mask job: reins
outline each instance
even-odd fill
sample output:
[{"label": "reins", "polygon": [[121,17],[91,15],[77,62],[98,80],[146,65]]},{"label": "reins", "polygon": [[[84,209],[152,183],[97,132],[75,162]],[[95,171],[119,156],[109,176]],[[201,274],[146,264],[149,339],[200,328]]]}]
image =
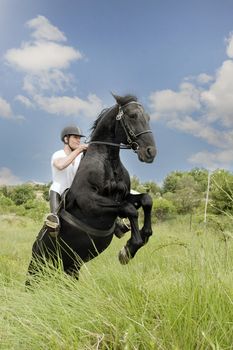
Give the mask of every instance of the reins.
[{"label": "reins", "polygon": [[92,141],[87,144],[101,144],[111,146],[119,147],[121,149],[131,149],[131,146],[129,145],[120,144],[108,142],[102,141]]},{"label": "reins", "polygon": [[119,121],[126,135],[128,144],[127,145],[114,143],[102,141],[92,141],[88,143],[91,144],[99,144],[118,147],[121,149],[133,149],[134,153],[138,151],[139,147],[138,143],[136,141],[139,136],[143,134],[150,133],[152,133],[152,130],[144,130],[136,134],[134,132],[125,121],[124,117],[126,113],[122,109],[130,104],[136,104],[140,106],[141,106],[141,104],[135,101],[131,101],[122,106],[119,106],[119,110],[115,120]]}]

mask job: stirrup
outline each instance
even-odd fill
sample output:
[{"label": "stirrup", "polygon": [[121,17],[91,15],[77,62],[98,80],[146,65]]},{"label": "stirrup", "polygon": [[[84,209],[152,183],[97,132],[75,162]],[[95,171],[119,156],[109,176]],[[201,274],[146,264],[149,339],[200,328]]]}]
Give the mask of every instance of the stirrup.
[{"label": "stirrup", "polygon": [[58,216],[56,214],[52,213],[48,214],[45,220],[45,225],[50,228],[52,228],[55,232],[55,230],[59,230],[60,225],[60,221]]},{"label": "stirrup", "polygon": [[126,218],[123,218],[122,221],[126,229],[127,227],[128,231],[132,228],[131,227],[129,220],[128,222],[126,222]]}]

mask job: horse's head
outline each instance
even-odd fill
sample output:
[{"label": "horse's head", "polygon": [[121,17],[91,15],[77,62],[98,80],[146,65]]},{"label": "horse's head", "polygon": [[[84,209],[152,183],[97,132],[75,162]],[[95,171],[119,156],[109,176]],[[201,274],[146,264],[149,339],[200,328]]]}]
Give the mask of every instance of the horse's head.
[{"label": "horse's head", "polygon": [[145,112],[143,107],[137,100],[134,96],[128,96],[122,97],[113,95],[119,107],[119,111],[116,117],[117,123],[117,130],[119,130],[119,126],[120,124],[121,133],[120,131],[121,142],[130,146],[137,154],[140,161],[149,163],[153,162],[156,155],[156,150],[154,138],[151,130],[149,124],[149,115]]}]

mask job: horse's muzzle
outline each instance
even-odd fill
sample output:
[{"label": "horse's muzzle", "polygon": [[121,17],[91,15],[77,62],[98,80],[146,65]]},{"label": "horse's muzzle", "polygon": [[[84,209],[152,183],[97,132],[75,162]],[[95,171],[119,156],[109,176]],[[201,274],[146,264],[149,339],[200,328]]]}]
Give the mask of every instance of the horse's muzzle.
[{"label": "horse's muzzle", "polygon": [[157,152],[155,147],[151,146],[149,146],[145,148],[139,148],[138,152],[137,150],[138,157],[140,161],[148,163],[152,163],[155,157]]}]

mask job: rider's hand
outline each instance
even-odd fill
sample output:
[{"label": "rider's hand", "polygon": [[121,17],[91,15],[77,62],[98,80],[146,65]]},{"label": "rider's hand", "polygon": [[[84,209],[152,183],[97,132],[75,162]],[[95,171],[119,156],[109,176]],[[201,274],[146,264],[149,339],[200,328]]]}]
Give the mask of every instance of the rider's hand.
[{"label": "rider's hand", "polygon": [[80,152],[86,151],[88,147],[88,144],[80,144],[79,146]]}]

